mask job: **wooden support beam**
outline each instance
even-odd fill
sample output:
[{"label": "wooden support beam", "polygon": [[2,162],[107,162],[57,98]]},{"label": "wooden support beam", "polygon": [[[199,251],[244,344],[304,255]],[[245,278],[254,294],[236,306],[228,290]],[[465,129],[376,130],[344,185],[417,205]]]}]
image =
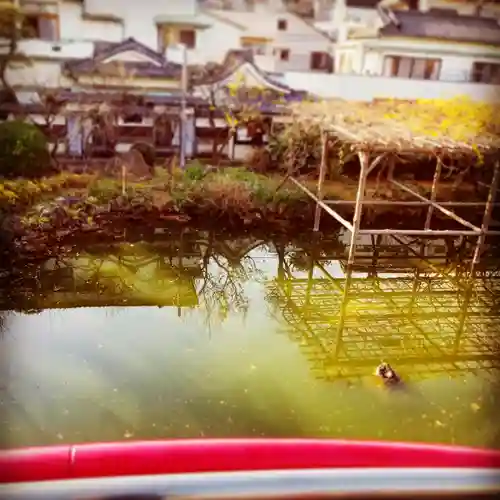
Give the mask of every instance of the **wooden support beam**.
[{"label": "wooden support beam", "polygon": [[353,219],[353,228],[350,241],[348,257],[346,277],[337,332],[335,348],[335,357],[338,358],[342,347],[343,334],[349,299],[349,293],[352,277],[352,268],[354,261],[356,242],[360,228],[362,213],[362,207],[370,158],[369,154],[365,152],[358,153],[360,162],[360,173],[356,198],[355,212]]},{"label": "wooden support beam", "polygon": [[[493,363],[498,367],[498,353],[492,352],[490,353],[464,354],[458,355],[453,354],[421,355],[406,355],[398,356],[398,366],[424,365],[428,366],[434,363],[461,363],[484,362]],[[343,367],[357,368],[365,367],[369,368],[375,366],[380,362],[380,358],[369,356],[360,357],[355,359],[351,358],[338,359],[335,363],[335,367],[339,369]],[[470,368],[464,368],[463,373],[470,371]]]},{"label": "wooden support beam", "polygon": [[[397,206],[422,207],[426,207],[430,204],[426,201],[416,201],[394,200],[364,200],[363,205]],[[486,205],[486,201],[480,202],[469,202],[447,201],[438,202],[441,206],[468,207],[481,207]],[[354,205],[356,200],[323,200],[325,204],[332,205],[336,204],[341,205]],[[500,206],[499,202],[491,204],[495,207]],[[490,225],[494,222],[491,220]]]},{"label": "wooden support beam", "polygon": [[465,294],[464,301],[462,305],[459,320],[459,325],[455,336],[454,343],[454,354],[459,354],[460,344],[463,334],[468,314],[469,307],[472,296],[473,290],[473,286],[471,285],[466,289]]},{"label": "wooden support beam", "polygon": [[[328,150],[328,136],[326,132],[322,132],[321,136],[322,144],[322,148],[320,168],[318,181],[317,192],[317,199],[322,202],[323,199],[323,185],[326,173],[327,168]],[[321,216],[321,205],[317,202],[316,206],[314,224],[313,231],[319,231],[320,220]]]},{"label": "wooden support beam", "polygon": [[[433,182],[431,190],[430,200],[433,204],[436,202],[438,186],[441,174],[442,168],[442,161],[438,158],[434,175]],[[428,210],[424,227],[426,230],[430,229],[431,222],[434,206],[430,203]]]},{"label": "wooden support beam", "polygon": [[360,173],[356,198],[356,202],[353,220],[353,228],[349,247],[348,262],[348,267],[353,265],[354,260],[356,241],[360,228],[362,213],[362,208],[365,191],[366,181],[370,158],[368,153],[362,152],[358,153],[360,161]]},{"label": "wooden support beam", "polygon": [[352,278],[352,268],[348,267],[345,279],[344,289],[342,301],[340,309],[339,321],[337,331],[335,346],[335,359],[337,360],[340,354],[342,347],[343,339],[343,335],[347,311],[347,307],[349,300],[349,292],[351,284]]},{"label": "wooden support beam", "polygon": [[429,269],[430,269],[438,275],[448,280],[452,284],[458,288],[462,290],[466,289],[460,282],[448,273],[441,269],[435,266],[430,262],[428,258],[420,254],[409,245],[392,233],[390,236],[398,243],[406,247],[408,251],[424,262],[425,262]]},{"label": "wooden support beam", "polygon": [[415,230],[411,229],[363,229],[357,233],[361,235],[387,235],[391,236],[395,235],[408,236],[421,236],[425,237],[440,236],[477,236],[477,231],[465,230],[427,230],[419,229]]},{"label": "wooden support beam", "polygon": [[308,189],[304,186],[297,180],[290,176],[290,180],[298,187],[302,190],[310,197],[317,202],[319,206],[323,208],[325,211],[339,222],[347,229],[352,232],[353,228],[352,224],[342,217],[330,207],[320,200]]},{"label": "wooden support beam", "polygon": [[479,262],[485,240],[487,234],[496,233],[488,230],[491,219],[492,212],[500,178],[500,162],[497,161],[494,168],[493,176],[489,191],[481,228],[481,233],[478,238],[474,253],[470,271],[470,276],[473,277],[474,271],[476,266]]},{"label": "wooden support beam", "polygon": [[381,162],[387,155],[387,153],[383,153],[376,158],[374,160],[370,165],[367,171],[367,175],[369,175]]},{"label": "wooden support beam", "polygon": [[390,182],[402,190],[405,191],[419,199],[420,201],[424,201],[457,222],[469,228],[477,234],[481,233],[481,229],[471,223],[460,217],[451,211],[443,207],[438,203],[427,199],[415,191],[392,178],[391,177]]}]

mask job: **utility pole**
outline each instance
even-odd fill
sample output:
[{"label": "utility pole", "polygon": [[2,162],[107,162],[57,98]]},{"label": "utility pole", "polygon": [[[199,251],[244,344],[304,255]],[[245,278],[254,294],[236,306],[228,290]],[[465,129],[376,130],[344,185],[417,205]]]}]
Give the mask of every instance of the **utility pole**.
[{"label": "utility pole", "polygon": [[182,58],[181,92],[181,102],[180,125],[179,133],[180,155],[180,168],[184,170],[186,163],[186,147],[187,125],[187,118],[186,114],[188,86],[188,72],[187,49],[185,45],[181,44],[180,46]]}]

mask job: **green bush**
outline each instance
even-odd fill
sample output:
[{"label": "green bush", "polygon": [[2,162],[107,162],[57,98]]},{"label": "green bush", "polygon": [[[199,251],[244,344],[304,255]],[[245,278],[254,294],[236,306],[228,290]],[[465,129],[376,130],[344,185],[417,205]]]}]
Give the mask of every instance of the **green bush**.
[{"label": "green bush", "polygon": [[270,156],[270,161],[280,166],[281,170],[287,170],[290,168],[297,173],[302,169],[313,168],[320,162],[321,154],[321,128],[317,125],[309,125],[305,126],[298,122],[286,127],[281,133],[270,137],[267,149]]},{"label": "green bush", "polygon": [[203,179],[205,175],[206,169],[202,163],[195,160],[191,162],[186,166],[185,171],[185,178],[191,181],[199,181]]},{"label": "green bush", "polygon": [[52,163],[48,149],[47,143],[47,139],[41,130],[35,125],[16,120],[0,123],[0,177],[9,178],[23,177],[30,178],[37,178],[47,175],[52,172]]}]

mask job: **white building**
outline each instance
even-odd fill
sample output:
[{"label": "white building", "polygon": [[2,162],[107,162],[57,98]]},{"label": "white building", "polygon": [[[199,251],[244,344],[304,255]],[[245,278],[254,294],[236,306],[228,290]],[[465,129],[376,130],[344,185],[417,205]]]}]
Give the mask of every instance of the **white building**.
[{"label": "white building", "polygon": [[379,0],[335,0],[329,14],[329,19],[316,22],[315,24],[316,28],[333,38],[342,38],[349,29],[370,26],[374,24],[378,18],[377,7]]},{"label": "white building", "polygon": [[356,74],[405,78],[416,80],[433,80],[467,82],[500,83],[500,25],[496,19],[473,16],[463,16],[452,10],[434,9],[424,12],[413,10],[391,10],[383,8],[378,10],[378,18],[374,26],[366,28],[352,28],[343,39],[339,39],[335,47],[336,63],[336,71],[341,74]]},{"label": "white building", "polygon": [[379,17],[377,10],[381,7],[386,7],[395,10],[418,10],[425,13],[433,9],[440,9],[455,10],[459,15],[490,17],[500,19],[500,2],[489,0],[482,1],[452,0],[333,0],[333,4],[326,19],[317,20],[315,26],[321,31],[334,38],[338,36],[343,37],[352,28],[370,27],[376,25]]},{"label": "white building", "polygon": [[[32,87],[68,87],[75,84],[63,74],[67,63],[97,57],[101,48],[131,40],[150,50],[148,55],[121,51],[119,60],[129,63],[159,64],[158,53],[171,63],[181,63],[180,42],[187,47],[189,64],[204,64],[208,62],[223,62],[228,50],[251,47],[256,56],[256,65],[269,72],[300,71],[327,72],[333,70],[332,45],[329,39],[300,17],[285,11],[280,1],[274,0],[255,5],[252,11],[228,11],[201,8],[196,0],[181,0],[129,2],[125,9],[121,0],[19,0],[25,14],[24,23],[30,27],[30,36],[19,41],[19,51],[30,58],[32,64],[21,67],[17,65],[7,71],[7,79],[14,86],[28,90]],[[0,41],[0,50],[6,50],[6,40]],[[140,82],[147,86],[157,86],[158,77],[154,83]]]},{"label": "white building", "polygon": [[455,9],[443,9],[431,8],[425,11],[379,8],[366,14],[365,22],[338,32],[335,47],[335,74],[325,76],[321,81],[313,75],[306,77],[298,73],[287,73],[284,81],[292,87],[306,90],[326,98],[337,97],[356,100],[370,100],[380,98],[413,99],[422,98],[449,98],[465,94],[476,100],[498,100],[500,96],[500,24],[494,17],[486,16],[462,15]]},{"label": "white building", "polygon": [[[251,49],[255,56],[255,63],[265,71],[281,73],[287,71],[332,72],[332,55],[333,45],[331,40],[311,24],[295,14],[288,12],[280,2],[270,4],[264,3],[255,5],[250,9],[217,10],[211,9],[205,12],[227,26],[219,25],[212,30],[206,30],[207,44],[218,44],[219,49],[230,47],[234,48]],[[219,37],[224,38],[225,42],[221,47],[220,42],[211,36],[212,31],[220,33]],[[227,24],[238,29],[237,33],[228,31]]]}]

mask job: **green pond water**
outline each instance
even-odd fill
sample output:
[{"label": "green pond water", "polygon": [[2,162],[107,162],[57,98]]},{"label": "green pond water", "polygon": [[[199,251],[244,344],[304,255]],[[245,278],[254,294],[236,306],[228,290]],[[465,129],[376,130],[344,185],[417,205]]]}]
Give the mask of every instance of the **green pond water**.
[{"label": "green pond water", "polygon": [[[424,441],[496,447],[498,394],[497,388],[500,321],[495,309],[498,287],[498,263],[485,256],[470,294],[461,275],[466,258],[439,240],[427,242],[426,260],[419,256],[422,241],[409,247],[391,240],[360,241],[344,309],[346,237],[340,233],[321,243],[259,240],[250,236],[227,239],[220,235],[193,232],[185,235],[159,235],[157,241],[93,245],[17,272],[15,279],[4,275],[4,297],[1,307],[1,447],[100,441],[162,438],[235,437],[318,437]],[[373,373],[382,360],[388,361],[407,383],[404,390],[387,390]]]}]

